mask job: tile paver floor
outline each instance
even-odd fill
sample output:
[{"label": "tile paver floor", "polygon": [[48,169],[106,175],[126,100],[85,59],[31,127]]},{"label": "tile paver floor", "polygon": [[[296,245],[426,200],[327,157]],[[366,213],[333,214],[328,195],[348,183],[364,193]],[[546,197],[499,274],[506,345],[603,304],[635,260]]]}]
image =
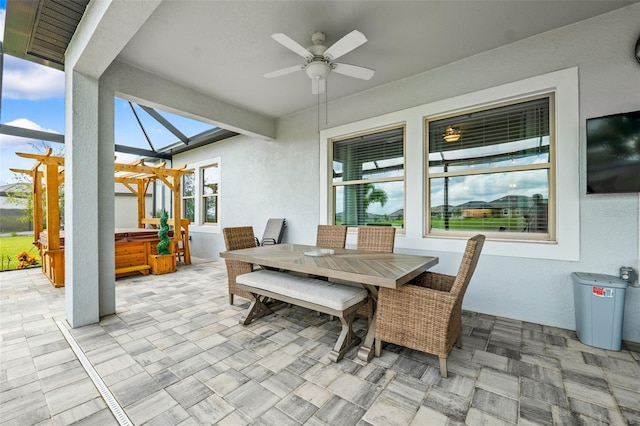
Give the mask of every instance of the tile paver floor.
[{"label": "tile paver floor", "polygon": [[[237,297],[235,307],[228,304],[224,263],[199,260],[190,266],[181,266],[176,274],[131,277],[117,280],[117,314],[104,317],[99,324],[69,330],[133,425],[168,425],[218,424],[223,425],[456,425],[640,424],[640,345],[625,343],[622,352],[601,350],[581,344],[573,331],[465,311],[463,349],[454,348],[449,359],[450,379],[440,379],[437,357],[387,344],[381,356],[366,364],[357,359],[355,348],[339,363],[329,362],[327,356],[340,330],[339,322],[298,307],[285,307],[249,326],[238,325],[248,303]],[[56,321],[64,319],[64,289],[55,289],[38,269],[0,273],[0,423],[21,425],[42,424],[116,425],[116,420],[59,329]],[[362,334],[366,321],[358,318],[355,328]]]}]

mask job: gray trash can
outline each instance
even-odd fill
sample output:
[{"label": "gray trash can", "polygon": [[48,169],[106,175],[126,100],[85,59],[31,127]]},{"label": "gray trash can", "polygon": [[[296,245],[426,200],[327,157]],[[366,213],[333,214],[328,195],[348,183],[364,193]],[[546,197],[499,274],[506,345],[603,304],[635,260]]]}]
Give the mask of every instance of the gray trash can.
[{"label": "gray trash can", "polygon": [[628,283],[616,276],[581,272],[575,272],[571,273],[574,283],[574,293],[576,332],[581,342],[588,345],[604,349],[617,351],[621,350],[623,316],[626,290]]}]

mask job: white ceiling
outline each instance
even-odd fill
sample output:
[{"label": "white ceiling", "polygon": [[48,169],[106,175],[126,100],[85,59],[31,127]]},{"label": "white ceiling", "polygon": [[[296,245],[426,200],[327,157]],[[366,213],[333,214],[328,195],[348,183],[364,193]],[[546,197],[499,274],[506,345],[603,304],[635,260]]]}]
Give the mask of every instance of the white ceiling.
[{"label": "white ceiling", "polygon": [[370,81],[364,81],[333,73],[328,78],[328,100],[336,99],[404,78],[519,40],[626,6],[637,1],[532,1],[297,1],[164,1],[120,54],[119,59],[245,109],[273,117],[280,117],[317,105],[318,97],[311,94],[310,78],[302,71],[273,79],[263,79],[262,74],[285,67],[303,63],[303,59],[270,38],[271,33],[282,32],[304,46],[311,45],[310,35],[316,31],[325,32],[327,47],[355,28],[364,33],[369,42],[340,58],[340,62],[376,69],[376,73]]}]

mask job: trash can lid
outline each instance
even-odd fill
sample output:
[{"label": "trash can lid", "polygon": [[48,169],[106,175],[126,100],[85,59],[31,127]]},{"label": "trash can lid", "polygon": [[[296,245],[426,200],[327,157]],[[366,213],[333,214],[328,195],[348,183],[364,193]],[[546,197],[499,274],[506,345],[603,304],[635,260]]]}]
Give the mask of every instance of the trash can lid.
[{"label": "trash can lid", "polygon": [[621,288],[626,288],[629,283],[616,276],[604,274],[591,273],[583,272],[573,272],[571,275],[575,282],[578,283],[588,285],[595,285],[608,287]]}]

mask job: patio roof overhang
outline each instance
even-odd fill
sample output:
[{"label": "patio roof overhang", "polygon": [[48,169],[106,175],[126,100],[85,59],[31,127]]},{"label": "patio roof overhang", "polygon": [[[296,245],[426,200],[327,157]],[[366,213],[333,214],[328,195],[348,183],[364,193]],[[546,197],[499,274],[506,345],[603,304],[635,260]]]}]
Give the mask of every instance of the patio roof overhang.
[{"label": "patio roof overhang", "polygon": [[64,56],[68,45],[84,13],[89,0],[68,0],[61,2],[57,2],[50,0],[39,0],[35,1],[15,1],[7,2],[4,45],[5,45],[5,53],[60,70],[64,70]]},{"label": "patio roof overhang", "polygon": [[[4,41],[0,42],[0,55],[7,54],[45,66],[64,71],[66,50],[87,7],[89,0],[67,0],[60,2],[49,0],[36,0],[34,1],[8,1],[6,8]],[[238,135],[238,133],[217,127],[188,137],[154,108],[137,104],[159,124],[177,137],[176,142],[155,150],[150,142],[150,150],[121,144],[114,145],[117,152],[171,161],[173,155],[187,151]],[[41,140],[49,142],[64,143],[64,135],[0,124],[0,134]],[[2,83],[2,63],[0,59],[0,100]],[[141,130],[146,134],[141,122]]]}]

